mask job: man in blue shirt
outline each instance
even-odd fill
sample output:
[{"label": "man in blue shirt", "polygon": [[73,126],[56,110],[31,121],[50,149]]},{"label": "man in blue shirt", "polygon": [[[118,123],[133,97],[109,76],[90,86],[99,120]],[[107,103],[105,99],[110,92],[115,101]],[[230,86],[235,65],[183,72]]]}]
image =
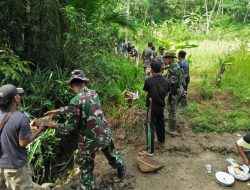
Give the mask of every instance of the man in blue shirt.
[{"label": "man in blue shirt", "polygon": [[182,70],[183,77],[183,81],[182,85],[184,89],[184,92],[182,96],[180,101],[182,105],[186,105],[187,104],[187,100],[186,99],[188,87],[190,80],[189,69],[189,65],[186,59],[185,60],[186,54],[186,52],[182,50],[178,53],[178,55],[179,65]]},{"label": "man in blue shirt", "polygon": [[[0,124],[2,121],[6,121],[0,131],[0,147],[1,145],[0,154],[0,189],[4,189],[5,185],[9,190],[33,190],[32,175],[31,170],[28,164],[28,158],[26,148],[26,146],[34,140],[40,133],[44,131],[45,127],[43,126],[39,127],[37,131],[33,133],[31,131],[29,120],[27,116],[21,112],[17,111],[18,106],[20,103],[20,98],[19,94],[23,93],[23,89],[14,87],[16,86],[10,84],[0,87]],[[4,186],[3,181],[5,184]]]},{"label": "man in blue shirt", "polygon": [[127,58],[127,54],[128,48],[127,44],[125,40],[124,39],[121,45],[121,49],[122,55],[126,58]]}]

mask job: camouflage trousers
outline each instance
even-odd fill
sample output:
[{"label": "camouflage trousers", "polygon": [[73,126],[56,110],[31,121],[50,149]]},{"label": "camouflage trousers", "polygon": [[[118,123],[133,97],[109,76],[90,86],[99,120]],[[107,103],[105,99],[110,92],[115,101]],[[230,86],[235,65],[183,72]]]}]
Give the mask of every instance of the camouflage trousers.
[{"label": "camouflage trousers", "polygon": [[[83,184],[85,188],[84,190],[91,190],[95,188],[95,178],[93,173],[94,169],[95,151],[89,150],[88,150],[84,152],[79,152],[77,158],[77,163],[80,167],[81,174],[80,179],[81,184]],[[108,146],[105,147],[101,149],[102,152],[108,161],[110,165],[114,168],[116,168],[120,167],[124,165],[124,162],[120,155],[115,149],[114,145],[113,140],[111,140]]]},{"label": "camouflage trousers", "polygon": [[179,102],[180,96],[179,94],[173,95],[175,94],[170,94],[168,99],[168,103],[169,119],[172,120],[176,120],[176,115],[177,107]]}]

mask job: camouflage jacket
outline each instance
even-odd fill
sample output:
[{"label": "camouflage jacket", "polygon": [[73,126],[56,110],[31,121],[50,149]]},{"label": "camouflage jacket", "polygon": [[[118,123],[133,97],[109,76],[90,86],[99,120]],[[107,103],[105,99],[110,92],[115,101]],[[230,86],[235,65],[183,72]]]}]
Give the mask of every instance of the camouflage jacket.
[{"label": "camouflage jacket", "polygon": [[65,123],[59,123],[58,128],[63,130],[70,131],[78,131],[79,135],[79,141],[78,143],[80,151],[93,150],[97,150],[107,146],[110,141],[110,130],[107,122],[104,116],[104,114],[101,108],[100,100],[98,94],[93,90],[91,90],[85,87],[71,99],[69,106],[63,107],[61,115],[65,117],[66,120]]},{"label": "camouflage jacket", "polygon": [[170,86],[171,87],[176,89],[181,87],[182,83],[182,71],[178,63],[174,62],[170,65],[170,66],[168,70],[168,72],[167,76],[169,80]]},{"label": "camouflage jacket", "polygon": [[150,57],[154,57],[154,51],[152,49],[148,48],[149,49],[145,49],[142,54],[143,59],[144,67],[150,67],[150,65],[152,61],[150,58]]}]

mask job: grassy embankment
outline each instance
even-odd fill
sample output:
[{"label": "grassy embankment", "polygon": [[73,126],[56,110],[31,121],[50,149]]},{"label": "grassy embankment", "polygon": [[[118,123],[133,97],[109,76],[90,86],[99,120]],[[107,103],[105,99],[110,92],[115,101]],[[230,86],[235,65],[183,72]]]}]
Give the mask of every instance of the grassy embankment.
[{"label": "grassy embankment", "polygon": [[[249,91],[250,83],[250,68],[249,66],[250,58],[245,46],[238,41],[204,41],[199,43],[199,48],[193,49],[188,52],[192,54],[192,63],[191,67],[192,81],[190,88],[190,103],[184,114],[192,124],[195,132],[206,132],[211,131],[222,132],[226,131],[229,132],[233,132],[237,130],[241,130],[248,131],[250,128],[249,115],[250,117],[250,89]],[[226,70],[222,78],[221,84],[218,88],[215,84],[216,78],[220,68],[220,64],[227,62]]]}]

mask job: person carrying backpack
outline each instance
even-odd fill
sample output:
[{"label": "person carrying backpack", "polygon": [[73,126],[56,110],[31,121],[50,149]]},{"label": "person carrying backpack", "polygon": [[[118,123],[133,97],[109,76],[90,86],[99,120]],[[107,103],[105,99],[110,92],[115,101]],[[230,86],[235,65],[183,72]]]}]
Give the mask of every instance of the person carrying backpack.
[{"label": "person carrying backpack", "polygon": [[174,59],[177,58],[174,52],[168,52],[162,57],[165,58],[164,61],[168,68],[168,72],[167,77],[169,81],[170,86],[169,99],[168,97],[169,116],[169,124],[168,124],[170,132],[175,133],[176,131],[176,112],[178,104],[180,97],[181,96],[183,91],[182,82],[182,71],[178,63],[175,62]]},{"label": "person carrying backpack", "polygon": [[144,50],[142,54],[142,58],[144,66],[144,70],[145,72],[149,72],[150,70],[150,65],[154,59],[154,51],[152,50],[153,44],[154,43],[149,42],[148,44],[148,48]]}]

